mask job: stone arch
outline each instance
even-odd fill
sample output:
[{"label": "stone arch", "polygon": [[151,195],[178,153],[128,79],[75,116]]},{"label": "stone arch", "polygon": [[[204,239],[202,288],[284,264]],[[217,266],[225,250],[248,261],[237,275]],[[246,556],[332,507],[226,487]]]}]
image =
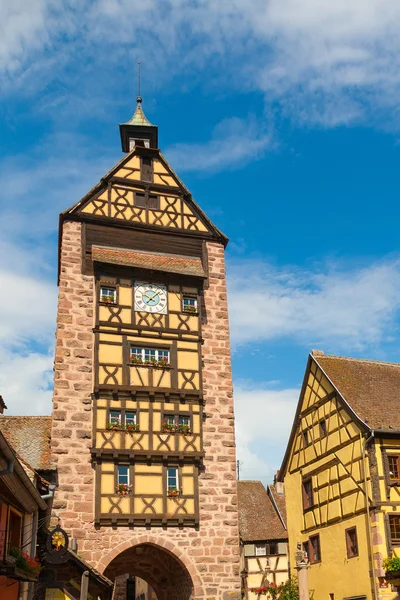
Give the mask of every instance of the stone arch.
[{"label": "stone arch", "polygon": [[[190,600],[197,596],[202,595],[202,588],[200,579],[194,566],[181,549],[174,548],[173,544],[166,540],[161,540],[160,544],[141,536],[139,540],[121,543],[100,561],[99,570],[107,577],[113,581],[119,581],[118,586],[125,585],[123,576],[130,575],[135,575],[142,578],[150,584],[157,595],[158,600]],[[116,598],[120,595],[116,593]],[[121,595],[123,599],[123,590]]]}]

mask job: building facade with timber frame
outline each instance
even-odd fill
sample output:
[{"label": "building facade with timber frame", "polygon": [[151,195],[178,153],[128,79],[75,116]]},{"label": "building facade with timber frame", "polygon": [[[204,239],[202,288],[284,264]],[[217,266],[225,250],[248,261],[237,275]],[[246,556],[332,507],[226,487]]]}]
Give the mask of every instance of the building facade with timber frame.
[{"label": "building facade with timber frame", "polygon": [[60,215],[59,248],[59,292],[53,409],[52,454],[57,464],[58,482],[53,509],[71,538],[77,539],[79,555],[120,586],[116,597],[124,598],[125,574],[140,576],[152,586],[159,600],[180,600],[233,597],[240,587],[238,525],[235,468],[234,420],[224,255],[227,239],[209,220],[158,149],[158,129],[146,120],[139,97],[136,112],[130,121],[120,126],[124,156],[83,199]]}]

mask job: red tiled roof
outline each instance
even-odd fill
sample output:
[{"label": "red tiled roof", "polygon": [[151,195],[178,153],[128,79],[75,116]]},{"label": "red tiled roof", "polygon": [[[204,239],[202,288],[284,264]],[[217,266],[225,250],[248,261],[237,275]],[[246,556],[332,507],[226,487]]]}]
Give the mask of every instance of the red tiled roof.
[{"label": "red tiled roof", "polygon": [[325,355],[321,352],[314,352],[313,359],[317,362],[340,393],[360,419],[373,429],[394,430],[400,430],[400,364],[361,359]]},{"label": "red tiled roof", "polygon": [[50,461],[51,457],[50,440],[51,442],[51,422],[52,420],[50,416],[8,416],[0,415],[0,430],[9,443],[17,454],[35,470],[48,470],[53,468]]},{"label": "red tiled roof", "polygon": [[249,542],[275,540],[286,540],[288,535],[264,486],[260,481],[238,481],[239,530],[242,541]]},{"label": "red tiled roof", "polygon": [[144,269],[176,273],[205,278],[206,276],[200,258],[184,256],[173,254],[157,254],[148,252],[116,248],[92,246],[92,256],[94,261],[125,266],[135,267]]}]

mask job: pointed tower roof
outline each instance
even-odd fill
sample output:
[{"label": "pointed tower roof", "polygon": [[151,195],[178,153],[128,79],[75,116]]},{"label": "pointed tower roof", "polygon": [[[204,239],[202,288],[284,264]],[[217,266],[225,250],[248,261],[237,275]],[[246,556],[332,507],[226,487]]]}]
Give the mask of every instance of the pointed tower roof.
[{"label": "pointed tower roof", "polygon": [[125,125],[148,126],[154,127],[154,125],[149,122],[144,113],[142,106],[142,97],[138,96],[136,100],[137,102],[136,110],[130,120],[123,124]]},{"label": "pointed tower roof", "polygon": [[158,148],[158,127],[152,124],[145,116],[142,106],[142,98],[139,94],[137,98],[137,105],[134,113],[130,120],[120,125],[120,130],[122,149],[124,152],[128,152],[138,145],[153,148]]}]

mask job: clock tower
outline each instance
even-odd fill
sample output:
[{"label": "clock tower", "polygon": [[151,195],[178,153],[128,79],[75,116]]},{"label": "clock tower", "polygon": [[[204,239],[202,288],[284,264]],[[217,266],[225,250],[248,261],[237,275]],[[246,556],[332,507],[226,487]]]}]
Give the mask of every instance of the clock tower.
[{"label": "clock tower", "polygon": [[53,409],[52,452],[59,476],[53,509],[64,530],[77,542],[77,554],[103,575],[115,582],[114,599],[126,599],[128,582],[136,575],[149,583],[159,600],[223,600],[240,596],[238,520],[235,469],[234,419],[224,254],[227,239],[201,210],[158,148],[158,129],[146,119],[139,96],[136,110],[129,122],[120,125],[123,158],[79,201],[60,215],[59,248],[59,292]]}]

